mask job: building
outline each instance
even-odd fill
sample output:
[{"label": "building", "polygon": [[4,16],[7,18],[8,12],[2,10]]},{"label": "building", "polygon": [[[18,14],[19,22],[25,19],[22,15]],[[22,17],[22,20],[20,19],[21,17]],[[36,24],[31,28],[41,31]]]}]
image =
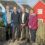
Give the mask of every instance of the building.
[{"label": "building", "polygon": [[45,4],[40,1],[34,6],[35,13],[37,13],[39,19],[43,19],[43,22],[45,22]]}]

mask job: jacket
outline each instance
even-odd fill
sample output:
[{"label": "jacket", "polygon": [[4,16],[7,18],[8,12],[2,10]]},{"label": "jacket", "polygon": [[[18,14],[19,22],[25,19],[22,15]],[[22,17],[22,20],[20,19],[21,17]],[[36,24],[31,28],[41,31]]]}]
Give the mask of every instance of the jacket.
[{"label": "jacket", "polygon": [[38,27],[38,18],[36,14],[31,15],[30,13],[29,17],[28,26],[30,29],[37,29]]},{"label": "jacket", "polygon": [[19,18],[20,14],[17,12],[15,15],[14,11],[11,15],[11,19],[13,24],[18,25],[19,23]]}]

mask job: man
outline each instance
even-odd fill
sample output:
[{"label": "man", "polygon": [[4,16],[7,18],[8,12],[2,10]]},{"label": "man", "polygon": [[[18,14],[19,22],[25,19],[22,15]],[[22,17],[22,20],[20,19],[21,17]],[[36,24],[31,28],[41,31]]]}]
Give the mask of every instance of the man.
[{"label": "man", "polygon": [[12,24],[13,29],[13,33],[12,38],[13,36],[13,41],[15,41],[15,39],[19,40],[19,32],[20,34],[19,29],[19,13],[17,11],[17,7],[15,5],[13,8],[13,13],[11,14]]},{"label": "man", "polygon": [[21,31],[21,40],[27,39],[26,38],[26,28],[27,22],[28,18],[27,20],[28,16],[28,13],[25,12],[25,8],[24,5],[21,9],[22,12],[20,14],[20,23],[21,29],[20,27]]},{"label": "man", "polygon": [[11,26],[11,13],[9,11],[9,5],[7,5],[6,8],[6,19],[7,23],[6,30],[6,40],[10,39],[11,37],[12,39],[12,35]]}]

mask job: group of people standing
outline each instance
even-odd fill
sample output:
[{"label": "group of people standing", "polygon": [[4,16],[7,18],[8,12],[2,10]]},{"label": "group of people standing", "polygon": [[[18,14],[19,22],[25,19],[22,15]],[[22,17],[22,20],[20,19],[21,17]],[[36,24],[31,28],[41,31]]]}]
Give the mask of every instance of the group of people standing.
[{"label": "group of people standing", "polygon": [[[38,27],[38,18],[36,13],[35,14],[33,9],[30,9],[29,13],[26,12],[26,10],[25,10],[26,8],[24,6],[22,6],[20,14],[19,12],[17,12],[17,7],[15,6],[13,7],[13,12],[11,13],[9,12],[9,5],[6,5],[6,12],[5,13],[2,13],[2,19],[4,23],[5,29],[6,30],[6,40],[12,39],[14,42],[15,40],[25,40],[26,39],[27,41],[35,42],[35,39],[36,39],[36,32]],[[29,34],[29,37],[28,37]],[[30,35],[32,35],[30,36]],[[28,34],[27,33],[28,33]],[[31,38],[30,38],[31,37]]]}]

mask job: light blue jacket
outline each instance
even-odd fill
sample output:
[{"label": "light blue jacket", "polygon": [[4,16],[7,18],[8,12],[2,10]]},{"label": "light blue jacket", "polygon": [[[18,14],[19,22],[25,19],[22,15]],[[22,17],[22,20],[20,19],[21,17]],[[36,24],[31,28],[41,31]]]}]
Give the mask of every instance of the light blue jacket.
[{"label": "light blue jacket", "polygon": [[7,26],[7,23],[6,12],[3,12],[2,15],[2,19],[4,23],[4,26]]}]

